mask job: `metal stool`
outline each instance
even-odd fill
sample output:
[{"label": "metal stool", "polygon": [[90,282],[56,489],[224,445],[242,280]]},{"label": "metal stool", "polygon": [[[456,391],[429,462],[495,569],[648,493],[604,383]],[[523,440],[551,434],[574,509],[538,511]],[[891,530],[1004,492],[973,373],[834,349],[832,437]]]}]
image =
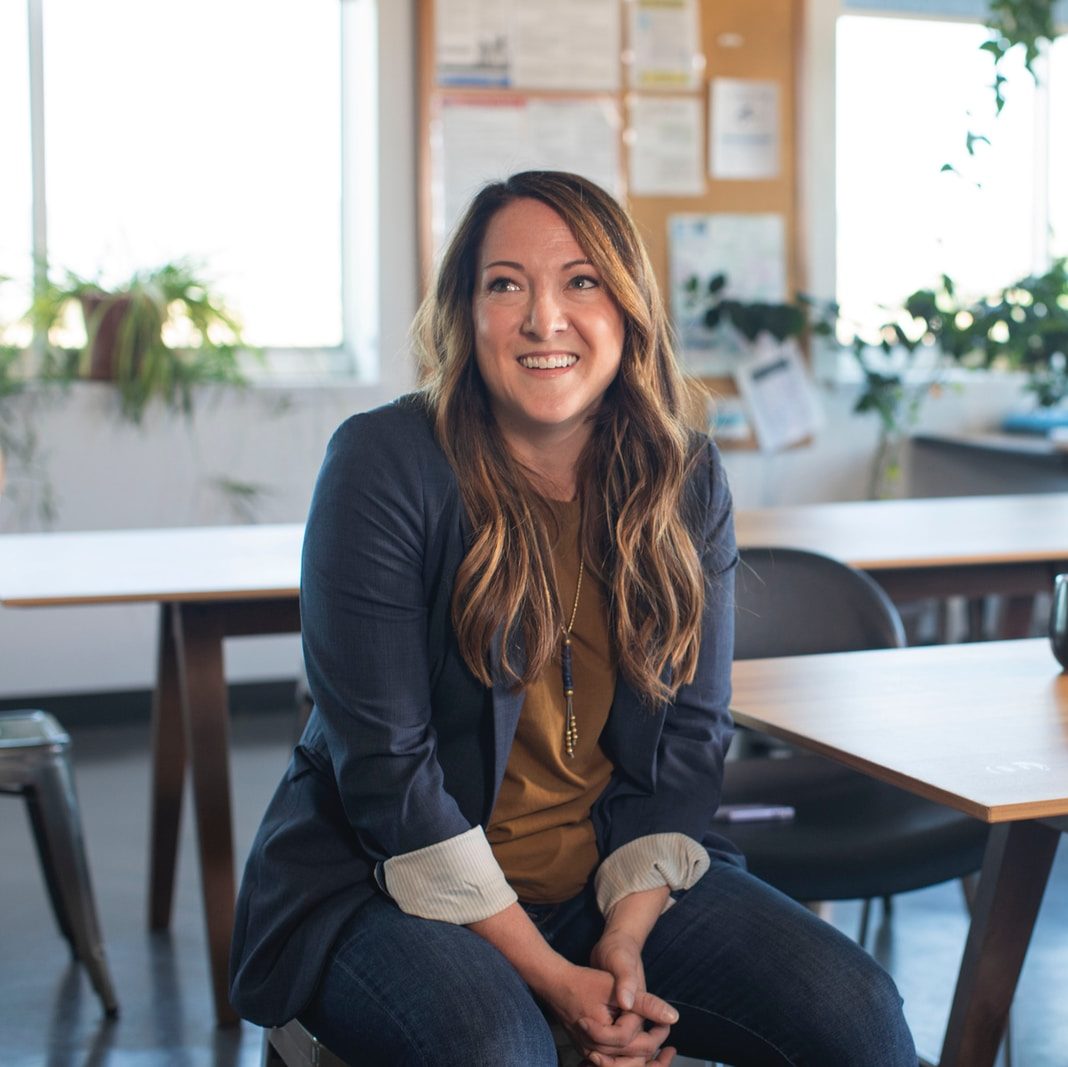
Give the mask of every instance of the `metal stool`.
[{"label": "metal stool", "polygon": [[119,1011],[107,965],[87,865],[79,810],[69,759],[70,737],[50,714],[39,711],[0,712],[0,791],[24,796],[51,903],[60,931],[70,945],[73,957],[84,965],[107,1016],[114,1017]]},{"label": "metal stool", "polygon": [[265,1030],[263,1044],[262,1067],[347,1067],[349,1066],[321,1043],[295,1019],[283,1026]]}]

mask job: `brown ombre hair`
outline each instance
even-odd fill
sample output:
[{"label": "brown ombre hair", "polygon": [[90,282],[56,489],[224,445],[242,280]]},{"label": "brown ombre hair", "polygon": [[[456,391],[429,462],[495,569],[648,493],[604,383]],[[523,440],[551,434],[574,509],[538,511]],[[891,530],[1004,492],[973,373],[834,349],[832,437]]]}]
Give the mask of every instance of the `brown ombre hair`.
[{"label": "brown ombre hair", "polygon": [[[488,654],[494,636],[503,628],[502,665],[505,682],[528,685],[546,666],[558,648],[564,618],[555,589],[552,552],[555,529],[550,511],[506,446],[495,421],[475,357],[473,303],[481,248],[490,219],[503,207],[523,197],[543,202],[565,221],[621,312],[625,328],[621,365],[598,410],[576,474],[581,507],[580,549],[585,565],[599,577],[607,593],[613,653],[626,680],[648,704],[664,701],[695,676],[704,588],[700,559],[682,512],[684,483],[697,453],[681,416],[686,390],[677,366],[662,303],[645,249],[629,216],[611,196],[582,177],[562,172],[529,171],[483,187],[456,228],[413,326],[415,346],[422,362],[425,393],[434,413],[437,438],[456,474],[475,536],[456,576],[451,612],[461,654],[471,671],[486,685],[492,684]],[[514,654],[520,638],[526,659],[518,666]]]}]

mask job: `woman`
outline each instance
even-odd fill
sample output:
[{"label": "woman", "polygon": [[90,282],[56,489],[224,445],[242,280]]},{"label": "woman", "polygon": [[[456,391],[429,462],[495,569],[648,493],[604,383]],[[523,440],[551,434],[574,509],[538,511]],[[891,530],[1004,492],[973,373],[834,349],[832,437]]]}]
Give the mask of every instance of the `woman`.
[{"label": "woman", "polygon": [[307,669],[316,707],[252,849],[236,912],[232,996],[242,1015],[267,1026],[298,1017],[351,1064],[550,1065],[557,1059],[547,1017],[560,1022],[590,1063],[607,1067],[667,1066],[675,1049],[740,1064],[915,1065],[916,1057],[891,980],[856,945],[749,874],[729,842],[710,833],[728,740],[734,548],[729,495],[714,447],[681,423],[682,388],[650,267],[632,222],[606,193],[572,174],[530,171],[482,190],[456,231],[416,323],[427,378],[423,392],[345,422],[331,441],[313,500],[305,538],[301,605]]}]

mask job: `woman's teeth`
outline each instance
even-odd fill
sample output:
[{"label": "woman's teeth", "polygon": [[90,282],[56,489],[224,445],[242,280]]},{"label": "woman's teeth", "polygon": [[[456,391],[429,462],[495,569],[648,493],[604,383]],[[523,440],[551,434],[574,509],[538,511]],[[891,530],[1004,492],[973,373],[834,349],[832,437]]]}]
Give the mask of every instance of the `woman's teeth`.
[{"label": "woman's teeth", "polygon": [[520,364],[529,369],[554,369],[572,366],[578,361],[578,357],[574,355],[554,355],[550,356],[525,356],[519,358]]}]

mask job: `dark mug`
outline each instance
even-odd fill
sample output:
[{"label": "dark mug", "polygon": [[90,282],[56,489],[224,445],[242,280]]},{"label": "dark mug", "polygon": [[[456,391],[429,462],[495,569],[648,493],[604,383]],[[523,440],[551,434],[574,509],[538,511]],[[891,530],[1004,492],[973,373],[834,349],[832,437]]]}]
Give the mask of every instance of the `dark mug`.
[{"label": "dark mug", "polygon": [[1068,573],[1062,573],[1055,577],[1049,629],[1050,639],[1053,652],[1062,667],[1068,670]]}]

